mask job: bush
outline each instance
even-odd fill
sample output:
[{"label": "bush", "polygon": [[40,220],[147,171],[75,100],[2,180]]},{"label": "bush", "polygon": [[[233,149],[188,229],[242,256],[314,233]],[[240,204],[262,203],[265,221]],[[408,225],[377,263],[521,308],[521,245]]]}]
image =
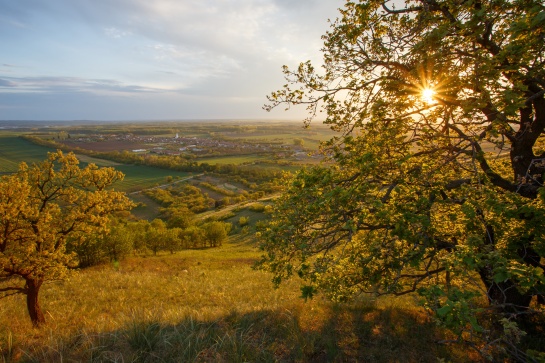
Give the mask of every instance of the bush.
[{"label": "bush", "polygon": [[250,221],[250,218],[248,217],[241,216],[243,217],[240,217],[238,222],[239,224],[239,226],[243,227],[248,225]]}]

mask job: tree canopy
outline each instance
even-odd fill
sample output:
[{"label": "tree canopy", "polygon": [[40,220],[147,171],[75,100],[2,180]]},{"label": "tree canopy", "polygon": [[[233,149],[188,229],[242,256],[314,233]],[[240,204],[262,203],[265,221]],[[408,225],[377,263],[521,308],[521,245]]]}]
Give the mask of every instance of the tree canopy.
[{"label": "tree canopy", "polygon": [[69,268],[77,264],[75,253],[67,253],[66,248],[67,240],[83,241],[90,235],[106,229],[111,213],[130,209],[133,204],[124,193],[108,189],[110,185],[123,178],[123,174],[111,168],[98,168],[94,163],[80,169],[78,160],[73,153],[66,154],[59,151],[49,154],[48,159],[32,166],[22,163],[18,172],[12,175],[2,176],[0,183],[0,281],[5,282],[0,289],[4,294],[22,293],[27,296],[27,306],[30,317],[35,326],[46,322],[38,300],[40,288],[45,283],[61,279],[67,275]]},{"label": "tree canopy", "polygon": [[[531,304],[544,302],[545,218],[543,180],[545,169],[544,129],[545,125],[545,10],[542,0],[407,0],[399,8],[399,2],[379,0],[348,1],[324,37],[323,67],[317,68],[307,61],[294,70],[283,67],[288,84],[270,95],[267,111],[279,105],[306,105],[309,112],[307,127],[323,111],[326,123],[339,134],[322,146],[328,163],[299,172],[289,183],[286,193],[276,203],[274,216],[261,245],[266,254],[260,265],[274,273],[276,284],[295,273],[306,280],[302,294],[308,298],[320,290],[336,300],[346,300],[363,293],[400,295],[418,291],[438,319],[466,340],[468,332],[490,334],[477,311],[491,312],[496,322],[525,324],[544,312]],[[504,350],[513,342],[503,333]]]}]

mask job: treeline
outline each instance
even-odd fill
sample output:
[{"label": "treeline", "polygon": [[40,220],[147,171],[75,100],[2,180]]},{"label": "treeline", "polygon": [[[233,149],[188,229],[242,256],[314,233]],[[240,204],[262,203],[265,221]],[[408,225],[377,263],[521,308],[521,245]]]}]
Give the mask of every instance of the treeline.
[{"label": "treeline", "polygon": [[222,246],[232,228],[232,224],[219,221],[211,221],[199,224],[193,223],[192,219],[186,219],[184,227],[173,227],[158,218],[150,222],[143,220],[131,221],[126,218],[112,219],[109,228],[100,233],[74,239],[67,242],[67,251],[78,255],[79,267],[87,267],[107,262],[114,262],[119,261],[131,255],[155,255],[159,252],[166,251],[173,254],[179,251],[187,249],[198,249]]}]

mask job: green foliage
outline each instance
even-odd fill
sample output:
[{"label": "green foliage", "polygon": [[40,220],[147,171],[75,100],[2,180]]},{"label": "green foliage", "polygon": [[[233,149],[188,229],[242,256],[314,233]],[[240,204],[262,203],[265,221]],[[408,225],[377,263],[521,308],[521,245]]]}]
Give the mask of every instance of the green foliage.
[{"label": "green foliage", "polygon": [[217,221],[210,222],[206,223],[201,227],[204,231],[205,238],[211,247],[221,246],[226,239],[232,227],[230,223],[221,222]]},{"label": "green foliage", "polygon": [[205,233],[204,230],[197,226],[191,226],[181,231],[181,237],[183,244],[185,248],[202,248],[206,247]]},{"label": "green foliage", "polygon": [[146,230],[145,239],[147,248],[153,252],[155,256],[159,250],[166,250],[167,244],[170,236],[169,236],[167,228],[166,223],[159,219],[155,219],[147,226]]},{"label": "green foliage", "polygon": [[238,223],[240,227],[243,227],[248,225],[250,221],[250,219],[251,218],[242,216],[242,217],[239,218]]},{"label": "green foliage", "polygon": [[134,222],[124,223],[113,219],[109,224],[108,229],[96,234],[91,234],[67,241],[67,251],[77,253],[78,267],[86,267],[100,264],[106,262],[120,261],[129,255],[134,252],[134,240],[137,234],[131,228]]},{"label": "green foliage", "polygon": [[264,204],[260,203],[252,203],[252,204],[248,206],[248,209],[255,212],[261,212],[261,213],[265,212],[266,208],[266,207]]},{"label": "green foliage", "polygon": [[[156,188],[144,191],[146,195],[161,204],[164,208],[163,213],[167,215],[168,219],[170,216],[187,213],[181,211],[188,210],[192,213],[200,213],[206,211],[213,206],[214,200],[210,198],[197,187],[187,184],[182,184],[175,187],[167,189]],[[180,210],[180,213],[175,211]]]},{"label": "green foliage", "polygon": [[[543,308],[529,305],[534,298],[539,304],[545,301],[544,259],[545,255],[545,207],[542,197],[545,153],[539,152],[545,126],[545,93],[543,3],[539,1],[453,2],[430,2],[408,1],[399,9],[389,2],[375,0],[348,2],[324,39],[324,68],[319,71],[308,61],[293,71],[285,67],[286,87],[270,95],[267,110],[282,104],[306,104],[310,113],[306,126],[320,110],[327,114],[326,124],[339,133],[322,148],[331,164],[309,168],[286,180],[287,192],[277,201],[270,226],[263,234],[262,248],[266,253],[259,266],[273,272],[276,284],[295,274],[304,279],[303,296],[310,297],[320,290],[336,301],[346,301],[362,293],[402,295],[420,291],[426,305],[441,323],[472,344],[496,347],[498,358],[504,353],[517,360],[527,337],[513,341],[499,325],[506,318],[522,329],[539,330],[530,316],[543,316]],[[434,90],[432,99],[422,97],[425,89]]]},{"label": "green foliage", "polygon": [[187,208],[182,207],[170,207],[163,210],[162,214],[166,216],[167,220],[167,224],[168,228],[172,228],[176,227],[184,229],[189,227],[194,224],[195,214]]}]

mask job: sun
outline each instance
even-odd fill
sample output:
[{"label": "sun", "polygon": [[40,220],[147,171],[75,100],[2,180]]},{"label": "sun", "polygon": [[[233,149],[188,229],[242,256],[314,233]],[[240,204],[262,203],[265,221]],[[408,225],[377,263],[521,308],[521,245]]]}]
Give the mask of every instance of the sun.
[{"label": "sun", "polygon": [[429,88],[424,88],[422,91],[421,96],[423,101],[428,104],[432,104],[435,103],[435,99],[434,98],[435,92],[433,89]]}]

